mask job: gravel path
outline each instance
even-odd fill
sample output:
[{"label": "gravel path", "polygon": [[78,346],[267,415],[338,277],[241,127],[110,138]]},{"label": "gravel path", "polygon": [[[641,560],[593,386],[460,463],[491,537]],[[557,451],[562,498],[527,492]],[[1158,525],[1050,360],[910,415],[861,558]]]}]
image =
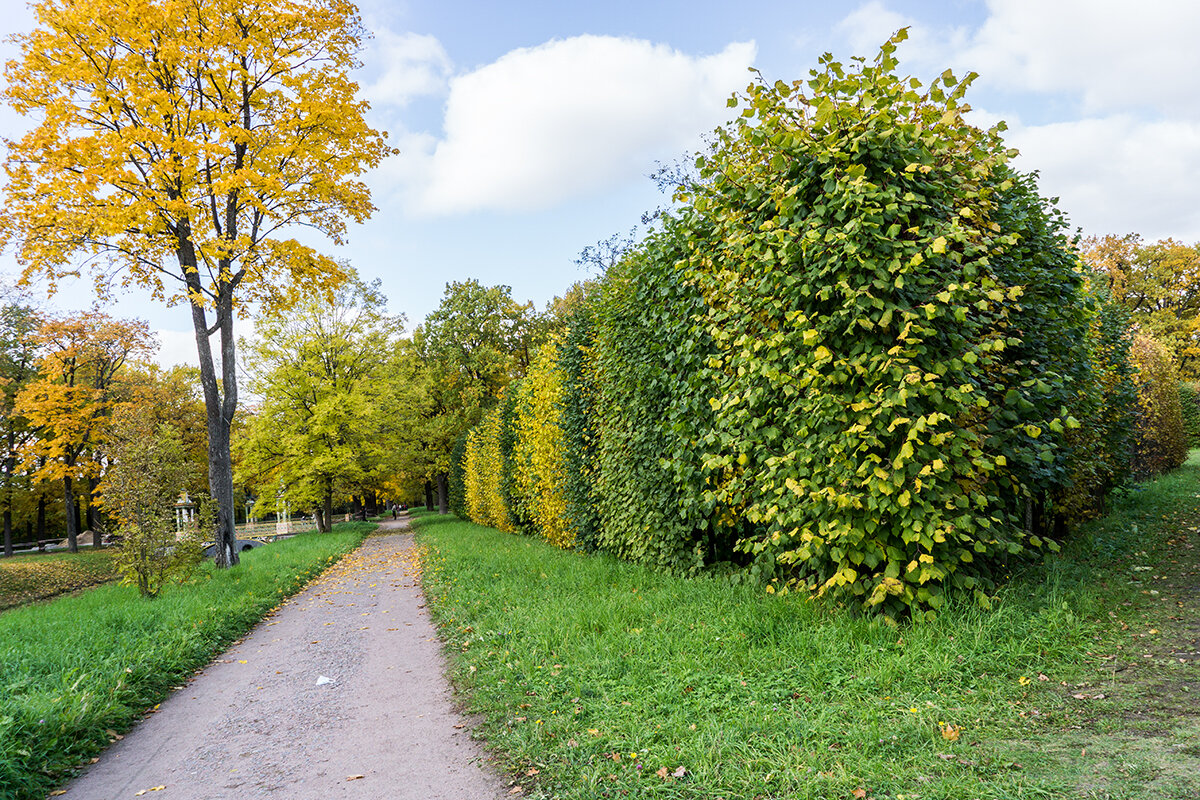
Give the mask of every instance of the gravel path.
[{"label": "gravel path", "polygon": [[485,755],[469,734],[469,722],[456,711],[444,674],[446,666],[415,575],[415,551],[406,520],[386,523],[357,550],[274,613],[112,747],[67,788],[64,797],[85,800],[113,800],[142,796],[156,800],[203,800],[265,798],[284,800],[324,800],[330,798],[494,800],[505,795],[505,782],[483,765]]}]

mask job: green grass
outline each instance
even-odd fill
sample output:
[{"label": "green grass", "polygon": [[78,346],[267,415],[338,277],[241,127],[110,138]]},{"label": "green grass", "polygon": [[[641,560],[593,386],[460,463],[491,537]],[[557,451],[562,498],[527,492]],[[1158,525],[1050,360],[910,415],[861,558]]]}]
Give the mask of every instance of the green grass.
[{"label": "green grass", "polygon": [[[712,579],[683,580],[610,559],[559,551],[537,542],[444,517],[420,516],[416,521],[425,553],[425,585],[447,645],[454,655],[452,679],[484,721],[480,730],[529,797],[820,798],[862,797],[895,800],[966,798],[1191,798],[1200,795],[1200,749],[1194,747],[1197,717],[1181,702],[1144,726],[1127,712],[1153,702],[1150,688],[1114,673],[1114,663],[1147,662],[1139,636],[1179,615],[1174,594],[1147,585],[1146,564],[1168,564],[1188,519],[1199,516],[1200,466],[1195,456],[1184,469],[1127,496],[1118,512],[1078,533],[1063,557],[1024,566],[998,597],[992,612],[953,602],[936,620],[893,629],[854,613]],[[1178,664],[1181,688],[1196,679],[1195,664]],[[947,726],[962,726],[956,742],[942,735]],[[1189,559],[1176,558],[1183,574]]]},{"label": "green grass", "polygon": [[113,580],[118,577],[112,556],[112,549],[97,550],[86,548],[76,553],[65,552],[42,554],[26,554],[0,559],[0,611]]},{"label": "green grass", "polygon": [[241,554],[241,565],[222,571],[205,564],[190,583],[168,587],[156,600],[144,600],[132,587],[110,584],[79,594],[0,613],[0,799],[41,798],[73,769],[94,755],[200,667],[255,624],[265,614],[354,547],[375,525],[353,523],[336,526],[334,534],[304,534]]}]

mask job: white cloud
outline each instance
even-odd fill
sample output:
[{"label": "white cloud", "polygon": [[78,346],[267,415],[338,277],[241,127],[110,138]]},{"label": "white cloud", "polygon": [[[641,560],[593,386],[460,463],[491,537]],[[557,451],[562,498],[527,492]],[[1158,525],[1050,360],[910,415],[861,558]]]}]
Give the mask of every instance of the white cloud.
[{"label": "white cloud", "polygon": [[385,29],[376,32],[364,58],[364,68],[375,76],[363,87],[364,94],[375,105],[405,106],[416,97],[443,93],[453,69],[452,62],[438,39],[433,36],[411,33],[397,34]]},{"label": "white cloud", "polygon": [[1023,170],[1039,170],[1042,194],[1061,197],[1060,207],[1067,212],[1073,225],[1095,234],[1138,232],[1151,239],[1172,236],[1189,241],[1200,240],[1200,214],[1194,176],[1200,173],[1200,125],[1173,121],[1148,122],[1124,115],[1026,127],[1012,123],[1005,139],[1022,151],[1016,166]]},{"label": "white cloud", "polygon": [[[960,74],[972,69],[980,74],[979,85],[968,97],[974,106],[982,92],[989,106],[973,113],[974,124],[989,125],[1002,118],[1010,124],[1005,140],[1022,151],[1016,167],[1041,173],[1041,193],[1058,197],[1072,224],[1091,234],[1138,232],[1149,238],[1172,236],[1192,241],[1200,239],[1200,201],[1193,177],[1200,172],[1200,82],[1193,77],[1200,73],[1200,3],[1142,0],[1135,4],[1113,0],[987,0],[987,17],[974,29],[951,28],[932,18],[928,22],[899,14],[879,0],[871,0],[846,17],[838,28],[858,53],[869,56],[892,29],[910,24],[910,40],[898,51],[908,71],[935,73],[950,65]],[[1020,117],[1046,119],[1048,113],[1062,121],[1024,126]]]},{"label": "white cloud", "polygon": [[[747,70],[757,53],[753,42],[731,44],[718,54],[699,58],[642,40],[586,35],[512,51],[493,63],[451,80],[445,114],[444,135],[426,159],[427,183],[417,205],[425,213],[453,213],[479,209],[524,210],[548,207],[569,197],[604,188],[649,172],[655,159],[671,158],[698,144],[701,136],[725,120],[725,99],[748,82]],[[399,168],[419,172],[422,167],[411,165]],[[419,146],[414,158],[423,158]]]},{"label": "white cloud", "polygon": [[1195,116],[1200,94],[1200,83],[1194,79],[1200,72],[1200,5],[1191,0],[1052,0],[988,0],[989,17],[958,56],[988,81],[1007,88],[1047,92],[1065,91],[1079,94],[1085,112],[1116,112],[1132,106],[1150,106],[1165,114]]},{"label": "white cloud", "polygon": [[199,365],[195,335],[193,331],[181,331],[165,329],[157,329],[152,332],[161,344],[153,360],[166,369],[178,365],[185,365],[195,367]]}]

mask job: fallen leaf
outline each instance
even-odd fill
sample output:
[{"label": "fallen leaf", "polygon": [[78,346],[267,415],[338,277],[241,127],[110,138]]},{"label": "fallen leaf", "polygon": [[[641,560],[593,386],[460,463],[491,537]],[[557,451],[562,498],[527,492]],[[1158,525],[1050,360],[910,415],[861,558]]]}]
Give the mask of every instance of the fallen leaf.
[{"label": "fallen leaf", "polygon": [[679,766],[672,774],[674,778],[682,778],[686,776],[687,770],[683,766]]},{"label": "fallen leaf", "polygon": [[852,796],[858,800],[863,800],[866,796],[866,790],[862,788],[858,788],[852,791]]},{"label": "fallen leaf", "polygon": [[238,662],[236,663],[243,664],[247,664],[248,662],[247,660],[241,659],[243,660],[238,660]]},{"label": "fallen leaf", "polygon": [[514,786],[509,792],[510,795],[518,795],[523,793],[524,791],[523,787],[519,786]]},{"label": "fallen leaf", "polygon": [[670,776],[670,770],[665,766],[657,770],[655,774],[662,779],[665,780]]},{"label": "fallen leaf", "polygon": [[532,767],[525,773],[527,777],[532,777],[539,774],[539,770]]},{"label": "fallen leaf", "polygon": [[49,796],[60,796],[66,794],[67,790],[59,789],[60,790],[55,790],[49,793]]},{"label": "fallen leaf", "polygon": [[961,726],[953,725],[946,725],[941,728],[941,732],[944,739],[948,741],[958,741],[962,730]]},{"label": "fallen leaf", "polygon": [[360,774],[350,775],[346,777],[346,781],[353,781],[355,780],[364,779],[366,775]]}]

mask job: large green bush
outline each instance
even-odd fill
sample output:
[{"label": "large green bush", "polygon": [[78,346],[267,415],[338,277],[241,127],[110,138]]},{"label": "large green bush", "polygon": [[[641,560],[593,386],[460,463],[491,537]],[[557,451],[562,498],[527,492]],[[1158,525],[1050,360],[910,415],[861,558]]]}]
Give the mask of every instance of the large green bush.
[{"label": "large green bush", "polygon": [[566,461],[566,514],[574,533],[574,543],[577,548],[589,551],[597,548],[600,526],[596,487],[598,435],[595,408],[596,400],[594,303],[590,300],[580,304],[568,320],[567,333],[559,353],[559,367],[563,373],[563,393],[559,424],[563,432],[563,445]]},{"label": "large green bush", "polygon": [[700,383],[712,385],[713,423],[702,439],[710,501],[759,527],[739,544],[778,585],[892,609],[939,607],[946,585],[974,591],[985,604],[992,573],[1005,559],[1043,541],[1030,531],[1030,511],[1045,493],[1068,480],[1067,429],[1079,424],[1066,410],[1087,371],[1086,338],[1092,315],[1078,262],[1069,252],[1061,217],[1038,196],[1032,179],[1012,171],[999,128],[983,131],[964,122],[963,84],[947,72],[926,89],[895,74],[894,48],[903,33],[884,47],[875,62],[845,67],[827,56],[808,82],[752,84],[742,102],[742,117],[698,163],[700,175],[681,214],[688,280],[703,296],[703,322],[715,345]]}]

